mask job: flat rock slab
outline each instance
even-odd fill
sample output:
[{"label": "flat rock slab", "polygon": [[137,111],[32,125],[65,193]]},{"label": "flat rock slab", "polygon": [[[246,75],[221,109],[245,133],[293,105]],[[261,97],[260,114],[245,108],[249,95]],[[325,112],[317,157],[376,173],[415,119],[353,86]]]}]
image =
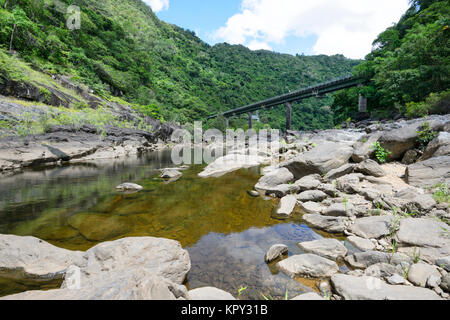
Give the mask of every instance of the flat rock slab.
[{"label": "flat rock slab", "polygon": [[216,301],[223,300],[236,300],[230,293],[214,287],[203,287],[205,288],[200,288],[191,290],[187,293],[189,293],[190,300],[196,300],[200,301],[205,300],[212,300]]},{"label": "flat rock slab", "polygon": [[266,175],[261,178],[260,179],[254,188],[259,189],[266,190],[267,188],[271,188],[280,185],[284,184],[288,184],[289,182],[293,181],[294,177],[294,176],[288,169],[284,168],[280,168],[272,171]]},{"label": "flat rock slab", "polygon": [[345,260],[351,267],[359,269],[366,269],[372,265],[380,263],[384,263],[396,265],[403,263],[401,262],[406,262],[410,263],[412,259],[407,256],[402,254],[396,253],[393,255],[385,252],[373,251],[367,251],[365,252],[361,252],[350,255],[345,258]]},{"label": "flat rock slab", "polygon": [[312,293],[308,293],[302,294],[290,300],[295,301],[320,301],[320,300],[324,301],[325,299],[321,296],[318,294],[314,292],[310,292]]},{"label": "flat rock slab", "polygon": [[386,173],[380,165],[376,162],[372,160],[368,159],[360,163],[355,167],[355,171],[358,172],[368,175],[376,177],[383,177],[387,174]]},{"label": "flat rock slab", "polygon": [[346,216],[349,217],[354,215],[354,206],[349,202],[346,203],[348,204],[342,203],[335,203],[333,204],[329,207],[324,210],[323,213],[325,216],[344,217]]},{"label": "flat rock slab", "polygon": [[69,266],[75,264],[79,264],[83,262],[83,252],[73,251],[62,249],[54,246],[42,240],[32,237],[23,237],[11,235],[0,235],[0,269],[4,275],[10,273],[12,277],[15,272],[24,273],[25,277],[40,280],[61,279]]},{"label": "flat rock slab", "polygon": [[302,250],[306,252],[311,253],[327,258],[331,259],[335,259],[342,258],[346,256],[348,251],[346,247],[339,241],[335,239],[320,239],[320,240],[298,243],[298,245]]},{"label": "flat rock slab", "polygon": [[347,226],[348,220],[344,217],[333,217],[323,216],[319,214],[305,214],[302,219],[315,228],[326,231],[330,233],[343,233]]},{"label": "flat rock slab", "polygon": [[212,177],[219,177],[231,172],[242,169],[247,168],[256,167],[260,165],[264,162],[265,158],[259,156],[255,156],[234,154],[232,154],[222,157],[221,157],[205,168],[198,176],[203,178]]},{"label": "flat rock slab", "polygon": [[283,197],[280,201],[280,203],[277,210],[276,209],[276,214],[280,216],[289,217],[293,212],[297,203],[297,201],[296,197],[292,195],[290,195]]},{"label": "flat rock slab", "polygon": [[367,239],[376,239],[390,234],[392,225],[393,217],[391,216],[372,216],[374,217],[369,217],[357,219],[356,221],[349,229],[350,232],[360,237]]},{"label": "flat rock slab", "polygon": [[408,286],[389,285],[377,278],[364,276],[362,277],[358,277],[340,274],[335,274],[331,279],[332,285],[336,292],[346,300],[442,300],[442,298],[433,291],[428,289],[416,287]]},{"label": "flat rock slab", "polygon": [[298,255],[292,256],[287,259],[280,262],[276,265],[279,270],[289,276],[293,278],[296,276],[305,276],[315,278],[331,277],[331,276],[339,271],[339,267],[335,262],[319,256],[312,254],[304,254],[302,255]]},{"label": "flat rock slab", "polygon": [[351,173],[353,172],[355,165],[353,164],[346,164],[336,169],[334,169],[327,173],[324,178],[327,181],[331,181]]},{"label": "flat rock slab", "polygon": [[450,183],[450,156],[442,156],[438,157],[434,157],[425,161],[419,162],[408,166],[405,174],[406,178],[406,182],[411,185],[419,187],[430,187],[439,183],[444,182],[448,184]]},{"label": "flat rock slab", "polygon": [[310,214],[320,214],[324,211],[325,207],[322,205],[316,202],[310,202],[312,201],[307,202],[303,202],[299,201],[298,204],[299,206],[305,213]]},{"label": "flat rock slab", "polygon": [[277,245],[272,246],[268,251],[265,256],[265,262],[268,263],[269,263],[288,253],[288,247],[285,245],[281,244],[277,244]]},{"label": "flat rock slab", "polygon": [[450,245],[450,238],[448,234],[445,230],[450,230],[449,226],[443,222],[430,219],[422,218],[418,219],[414,218],[410,218],[406,219],[403,219],[400,224],[400,228],[397,234],[398,239],[401,244],[412,246],[425,247],[434,247],[438,248],[442,247],[446,247]]},{"label": "flat rock slab", "polygon": [[297,197],[298,200],[304,202],[320,202],[324,200],[328,197],[325,193],[319,190],[308,190],[310,191],[305,191],[299,194]]},{"label": "flat rock slab", "polygon": [[371,251],[375,249],[375,245],[370,240],[363,238],[355,236],[349,236],[347,239],[348,242],[352,245],[359,250],[364,251]]},{"label": "flat rock slab", "polygon": [[316,174],[312,174],[314,175],[309,175],[304,177],[300,179],[295,182],[295,185],[297,185],[301,191],[311,190],[316,188],[321,184],[320,179],[320,175]]}]

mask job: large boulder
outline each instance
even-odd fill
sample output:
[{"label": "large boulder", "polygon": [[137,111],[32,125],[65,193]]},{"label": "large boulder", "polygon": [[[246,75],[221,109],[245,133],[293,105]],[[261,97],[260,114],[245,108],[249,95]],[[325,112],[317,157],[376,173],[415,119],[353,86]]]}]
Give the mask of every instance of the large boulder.
[{"label": "large boulder", "polygon": [[400,223],[400,228],[397,234],[398,239],[400,244],[409,246],[426,247],[433,247],[437,248],[448,247],[450,246],[450,239],[444,231],[449,229],[449,227],[446,223],[426,218],[409,218],[407,219],[403,219]]},{"label": "large boulder", "polygon": [[195,289],[189,291],[188,294],[189,293],[190,300],[195,300],[199,301],[204,300],[211,300],[216,301],[223,300],[227,301],[236,300],[230,293],[214,287],[205,287],[201,288]]},{"label": "large boulder", "polygon": [[408,184],[419,187],[430,187],[443,182],[450,184],[450,156],[439,156],[424,161],[418,162],[407,167],[405,175],[406,181]]},{"label": "large boulder", "polygon": [[293,278],[296,276],[305,276],[315,278],[331,277],[331,276],[339,271],[339,267],[335,262],[319,256],[312,254],[303,254],[301,255],[296,255],[292,256],[287,259],[280,262],[276,265],[278,269],[287,275]]},{"label": "large boulder", "polygon": [[298,243],[298,245],[302,250],[306,252],[315,254],[326,258],[333,259],[344,258],[347,254],[347,248],[339,241],[335,239],[320,239],[320,240]]},{"label": "large boulder", "polygon": [[349,229],[350,232],[360,237],[367,239],[377,239],[381,237],[385,236],[391,233],[393,222],[393,216],[371,216],[373,217],[368,217],[357,219],[353,225]]},{"label": "large boulder", "polygon": [[408,286],[389,285],[377,278],[364,276],[365,277],[358,277],[341,274],[335,274],[331,279],[331,283],[335,291],[346,300],[443,300],[433,291],[428,289]]},{"label": "large boulder", "polygon": [[306,214],[303,216],[303,220],[313,227],[331,233],[343,233],[347,227],[348,219],[344,217],[335,217],[325,216],[318,214]]},{"label": "large boulder", "polygon": [[317,147],[310,151],[301,154],[293,159],[279,165],[286,168],[293,173],[296,179],[298,179],[311,174],[324,174],[332,170],[340,167],[347,163],[353,153],[353,148],[345,143],[336,143],[327,141],[319,144]]}]

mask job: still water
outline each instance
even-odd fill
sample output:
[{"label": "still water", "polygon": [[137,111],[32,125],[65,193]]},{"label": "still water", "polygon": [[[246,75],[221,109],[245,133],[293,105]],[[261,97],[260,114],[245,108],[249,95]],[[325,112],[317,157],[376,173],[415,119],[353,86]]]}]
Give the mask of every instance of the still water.
[{"label": "still water", "polygon": [[[190,254],[192,265],[186,285],[191,289],[206,286],[215,286],[236,295],[240,287],[248,287],[240,299],[262,299],[262,295],[278,298],[284,297],[287,290],[289,298],[309,290],[305,285],[314,286],[314,281],[303,279],[294,280],[278,273],[275,267],[264,262],[264,254],[274,244],[283,243],[289,246],[290,254],[299,254],[298,242],[319,239],[324,236],[307,227],[301,220],[301,213],[297,213],[289,220],[275,220],[271,214],[278,201],[273,199],[252,198],[246,192],[254,187],[260,176],[258,168],[237,171],[218,178],[201,179],[197,176],[204,166],[194,166],[183,172],[183,177],[175,182],[167,183],[159,179],[159,169],[172,166],[169,149],[137,157],[31,170],[9,177],[2,177],[0,181],[0,233],[38,237],[59,247],[74,250],[86,250],[101,242],[133,236],[147,236],[168,238],[179,241]],[[46,289],[58,287],[60,283],[47,283],[39,286],[19,280],[12,281],[0,277],[0,296],[33,289]],[[124,182],[133,182],[143,186],[145,190],[134,194],[124,194],[116,191],[114,187]]]}]

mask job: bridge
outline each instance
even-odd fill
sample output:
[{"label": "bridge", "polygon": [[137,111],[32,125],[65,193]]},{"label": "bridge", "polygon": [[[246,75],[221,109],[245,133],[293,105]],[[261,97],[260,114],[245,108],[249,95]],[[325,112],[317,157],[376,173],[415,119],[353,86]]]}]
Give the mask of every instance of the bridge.
[{"label": "bridge", "polygon": [[[281,105],[285,105],[286,109],[286,129],[291,131],[292,108],[292,104],[311,97],[320,97],[329,93],[357,86],[361,86],[365,80],[351,76],[347,76],[332,81],[312,86],[261,101],[255,103],[222,113],[210,116],[207,120],[216,118],[223,115],[226,119],[227,129],[229,125],[229,119],[234,116],[245,114],[248,114],[249,128],[253,128],[253,112],[259,110],[272,108]],[[367,112],[367,99],[360,95],[359,102],[359,112]]]}]

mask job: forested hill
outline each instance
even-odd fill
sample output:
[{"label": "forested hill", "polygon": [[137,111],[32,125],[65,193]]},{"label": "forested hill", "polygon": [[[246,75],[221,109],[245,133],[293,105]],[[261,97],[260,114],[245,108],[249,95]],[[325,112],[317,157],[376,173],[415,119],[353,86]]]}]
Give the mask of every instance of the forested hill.
[{"label": "forested hill", "polygon": [[[202,41],[192,32],[159,20],[149,7],[139,0],[0,0],[0,64],[1,78],[23,81],[33,81],[21,73],[19,61],[24,61],[34,69],[47,74],[69,75],[72,81],[87,85],[98,95],[107,99],[118,98],[151,111],[154,116],[173,121],[185,122],[200,119],[214,112],[235,108],[257,100],[349,74],[359,62],[339,56],[295,56],[264,51],[251,51],[243,46],[217,45],[212,47]],[[295,109],[293,117],[293,127],[297,129],[327,128],[333,125],[331,110],[323,106],[331,103],[330,98],[320,101],[307,101]],[[73,4],[81,7],[81,30],[69,30],[66,26],[66,20],[70,17],[66,7]],[[284,123],[284,111],[280,109],[261,113],[262,121],[274,127],[282,127]]]}]

